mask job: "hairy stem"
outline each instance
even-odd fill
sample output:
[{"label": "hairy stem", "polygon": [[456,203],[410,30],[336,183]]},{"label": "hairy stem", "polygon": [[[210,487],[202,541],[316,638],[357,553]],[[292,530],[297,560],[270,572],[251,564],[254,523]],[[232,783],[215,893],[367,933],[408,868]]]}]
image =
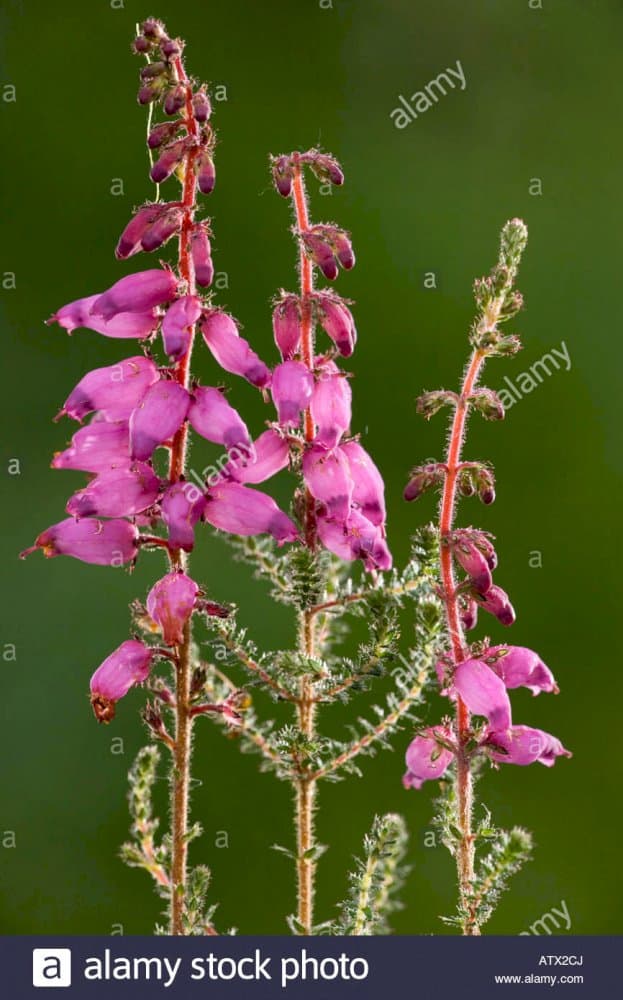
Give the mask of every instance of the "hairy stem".
[{"label": "hairy stem", "polygon": [[[184,628],[183,641],[177,651],[175,705],[175,744],[173,754],[172,789],[171,796],[172,832],[170,931],[173,935],[182,935],[184,930],[185,894],[187,875],[189,793],[192,744],[192,717],[190,709],[190,688],[192,672],[192,627],[189,621]],[[196,179],[193,167],[195,150],[191,149],[185,159],[182,203],[184,210],[184,218],[179,239],[179,273],[188,283],[188,294],[196,294],[196,288],[189,243],[195,208],[196,192]],[[184,477],[186,470],[188,435],[188,424],[184,422],[174,438],[170,452],[169,480],[174,483]],[[187,84],[185,122],[188,135],[197,135],[197,126],[192,113],[192,89],[188,81],[181,58],[177,58],[174,63],[176,74],[180,81]],[[175,367],[175,378],[185,388],[189,388],[191,376],[191,359],[194,336],[193,330],[188,351]],[[186,571],[188,567],[188,556],[181,549],[170,554],[171,568]]]},{"label": "hairy stem", "polygon": [[[440,511],[440,564],[444,607],[454,663],[458,665],[469,655],[459,610],[451,549],[449,542],[453,527],[457,492],[457,480],[470,405],[470,398],[479,381],[487,356],[487,351],[476,347],[472,354],[464,375],[460,395],[457,401],[452,421],[446,460],[446,473]],[[457,823],[461,835],[457,851],[457,863],[460,901],[464,912],[471,914],[464,920],[463,933],[469,936],[479,936],[480,929],[470,902],[472,885],[474,878],[474,838],[472,828],[473,798],[473,781],[469,755],[466,747],[470,731],[470,714],[462,698],[456,697],[457,752],[456,783]],[[479,322],[477,333],[483,335],[495,331],[500,318],[506,294],[512,283],[515,269],[511,270],[499,295],[491,300]]]},{"label": "hairy stem", "polygon": [[[297,874],[298,896],[298,921],[304,934],[312,933],[315,871],[315,861],[310,855],[315,845],[314,810],[316,791],[316,779],[308,774],[301,774],[296,781]],[[301,353],[303,362],[311,372],[314,368],[314,327],[310,296],[313,290],[313,270],[312,263],[301,243],[299,249],[299,267],[301,306]],[[306,738],[311,739],[315,731],[315,699],[313,681],[308,675],[301,678],[297,703],[298,726]],[[309,218],[302,166],[296,153],[293,157],[293,200],[297,230],[301,232],[309,229]],[[302,613],[299,633],[299,649],[308,657],[313,657],[315,648],[315,618],[310,610]],[[316,523],[315,500],[306,488],[304,503],[304,536],[307,547],[313,552],[316,547]],[[311,410],[307,408],[304,415],[305,441],[312,441],[315,435],[315,428]]]},{"label": "hairy stem", "polygon": [[[457,487],[457,478],[469,407],[469,398],[478,382],[484,360],[484,353],[475,349],[468,365],[452,422],[446,462],[447,468],[440,513],[441,571],[444,604],[454,663],[461,663],[467,656],[465,638],[460,617],[456,593],[456,585],[451,550],[448,542],[453,526]],[[459,891],[462,902],[467,899],[474,876],[474,847],[472,829],[473,783],[466,747],[470,726],[470,714],[462,699],[457,697],[456,710],[457,732],[457,748],[456,792],[458,811],[457,821],[461,836],[457,852]],[[463,928],[465,934],[476,935],[481,932],[475,923]]]}]

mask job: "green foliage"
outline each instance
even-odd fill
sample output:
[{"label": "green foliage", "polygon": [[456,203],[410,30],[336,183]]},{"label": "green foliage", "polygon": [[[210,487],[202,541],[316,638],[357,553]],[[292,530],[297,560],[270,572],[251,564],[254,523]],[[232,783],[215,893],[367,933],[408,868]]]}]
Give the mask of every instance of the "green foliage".
[{"label": "green foliage", "polygon": [[[470,893],[459,904],[455,915],[441,918],[444,923],[464,930],[475,925],[482,927],[491,917],[512,875],[516,873],[530,857],[532,852],[532,835],[523,828],[515,827],[509,831],[496,828],[488,809],[483,806],[483,815],[475,826],[473,834],[476,856],[475,875]],[[441,783],[441,795],[436,803],[437,811],[434,822],[440,833],[442,842],[455,857],[462,834],[458,826],[456,796],[454,782],[449,778]]]},{"label": "green foliage", "polygon": [[363,844],[364,857],[355,859],[355,868],[349,875],[349,892],[347,898],[339,905],[340,915],[331,927],[331,933],[338,935],[361,936],[389,933],[388,917],[392,911],[401,908],[397,895],[403,884],[409,869],[403,864],[407,845],[406,824],[401,816],[394,814],[375,817],[370,833],[365,836]]},{"label": "green foliage", "polygon": [[133,840],[123,844],[120,851],[121,859],[131,867],[140,867],[146,870],[156,881],[160,894],[165,898],[168,894],[169,877],[167,868],[169,860],[169,845],[165,837],[160,845],[155,844],[154,836],[158,826],[158,820],[153,816],[152,793],[160,757],[159,749],[155,746],[147,746],[140,750],[129,772],[129,809],[132,820],[131,833]]}]

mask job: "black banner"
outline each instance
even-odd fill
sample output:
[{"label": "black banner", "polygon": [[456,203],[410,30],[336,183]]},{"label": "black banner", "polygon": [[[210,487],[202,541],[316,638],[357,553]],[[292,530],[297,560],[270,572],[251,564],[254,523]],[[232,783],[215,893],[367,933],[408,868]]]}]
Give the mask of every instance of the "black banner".
[{"label": "black banner", "polygon": [[225,1000],[349,1000],[412,999],[431,1000],[536,996],[542,994],[608,1000],[618,994],[620,937],[533,936],[465,938],[435,937],[310,938],[296,937],[27,937],[0,938],[2,995],[11,1000],[41,996],[40,988],[62,989],[68,997],[117,999],[163,996],[190,998],[210,997]]}]

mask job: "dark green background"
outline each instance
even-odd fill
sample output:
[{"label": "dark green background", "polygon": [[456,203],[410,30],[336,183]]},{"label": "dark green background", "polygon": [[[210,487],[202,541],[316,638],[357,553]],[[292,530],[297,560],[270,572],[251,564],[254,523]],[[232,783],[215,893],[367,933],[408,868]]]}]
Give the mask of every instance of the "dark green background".
[{"label": "dark green background", "polygon": [[[460,519],[497,533],[500,559],[497,581],[510,591],[519,615],[512,632],[486,621],[491,636],[536,648],[555,671],[563,693],[557,698],[513,694],[515,719],[553,730],[575,754],[555,767],[507,768],[487,776],[479,790],[501,824],[522,823],[535,831],[538,850],[489,925],[493,932],[516,934],[565,900],[575,933],[621,932],[620,668],[615,627],[620,619],[619,565],[621,308],[621,2],[548,0],[536,11],[524,0],[335,0],[328,11],[315,0],[226,0],[192,4],[45,3],[4,2],[2,81],[17,86],[17,102],[0,104],[4,151],[0,161],[3,233],[0,270],[16,272],[17,289],[3,291],[4,590],[2,641],[17,646],[17,662],[2,662],[2,783],[0,829],[16,831],[16,849],[1,849],[1,923],[5,932],[109,933],[116,923],[128,934],[150,931],[160,910],[146,875],[122,867],[115,854],[126,833],[125,774],[144,736],[137,715],[142,695],[128,697],[111,728],[96,727],[86,697],[91,670],[128,634],[128,601],[144,594],[161,567],[158,556],[146,557],[132,576],[62,559],[15,558],[42,528],[62,518],[65,500],[83,476],[49,470],[48,460],[75,428],[50,419],[83,372],[132,352],[132,347],[81,330],[71,339],[42,321],[64,302],[104,288],[131,270],[153,265],[145,258],[120,266],[111,253],[133,205],[151,195],[143,144],[145,116],[135,103],[137,63],[128,50],[136,20],[155,13],[186,39],[189,71],[227,88],[228,100],[216,106],[218,182],[207,208],[214,220],[217,270],[228,271],[230,288],[219,299],[239,317],[256,349],[274,363],[268,299],[295,280],[288,208],[268,184],[267,155],[320,143],[343,161],[348,183],[331,197],[313,197],[313,216],[352,229],[359,265],[338,282],[339,291],[355,299],[360,341],[350,366],[355,373],[355,425],[387,477],[390,542],[399,563],[405,559],[411,529],[434,514],[433,498],[407,508],[400,496],[409,465],[441,453],[446,430],[442,416],[427,425],[415,415],[414,398],[424,388],[455,387],[465,356],[473,279],[493,265],[501,223],[515,214],[527,219],[531,237],[520,279],[528,309],[514,323],[526,346],[519,358],[491,363],[487,381],[496,388],[565,340],[573,361],[509,411],[505,424],[472,423],[467,454],[493,460],[500,484],[494,509],[467,500]],[[291,842],[289,791],[205,723],[197,740],[195,813],[207,830],[192,855],[213,865],[219,926],[279,934],[294,903],[290,863],[268,845]],[[445,849],[424,847],[434,789],[408,794],[400,788],[405,732],[396,751],[364,761],[364,777],[322,789],[319,838],[331,846],[319,868],[318,917],[327,918],[344,892],[348,864],[376,810],[400,810],[409,820],[413,869],[397,931],[443,933],[436,916],[454,905],[454,871]],[[292,623],[232,559],[226,545],[202,532],[193,568],[216,599],[236,599],[253,636],[271,648],[291,640]],[[400,93],[410,95],[459,58],[468,81],[402,132],[388,117]],[[234,395],[257,432],[265,415],[250,388],[237,384]],[[195,367],[206,382],[215,378],[215,366],[200,345]],[[346,713],[334,707],[324,714],[333,733],[341,733]],[[228,831],[230,848],[215,848],[216,831]],[[427,271],[437,272],[437,291],[422,287]],[[529,195],[530,178],[542,179],[542,197]],[[7,475],[9,458],[20,458],[21,476]],[[541,550],[543,568],[529,568],[530,551]],[[123,179],[124,197],[109,193],[114,177]],[[121,735],[126,753],[111,754],[111,741]]]}]

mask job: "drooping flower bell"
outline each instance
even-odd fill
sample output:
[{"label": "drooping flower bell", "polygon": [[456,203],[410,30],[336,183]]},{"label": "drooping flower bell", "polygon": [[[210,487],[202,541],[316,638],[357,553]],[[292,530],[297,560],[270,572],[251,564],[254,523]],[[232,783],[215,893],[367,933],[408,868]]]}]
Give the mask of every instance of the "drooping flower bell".
[{"label": "drooping flower bell", "polygon": [[184,629],[194,609],[199,587],[188,575],[180,571],[174,571],[157,581],[148,594],[146,605],[148,614],[160,629],[166,645],[173,646],[182,643],[184,639]]},{"label": "drooping flower bell", "polygon": [[90,684],[91,702],[96,719],[101,723],[108,723],[114,718],[116,703],[127,694],[132,687],[145,681],[149,675],[155,651],[138,640],[132,639],[124,642],[104,660],[92,676]]}]

